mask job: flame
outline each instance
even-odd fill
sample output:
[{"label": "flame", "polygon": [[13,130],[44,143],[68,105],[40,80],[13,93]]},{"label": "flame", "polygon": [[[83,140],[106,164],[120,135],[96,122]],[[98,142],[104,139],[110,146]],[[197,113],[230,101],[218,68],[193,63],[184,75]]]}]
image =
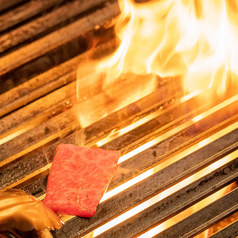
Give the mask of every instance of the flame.
[{"label": "flame", "polygon": [[[85,67],[89,75],[84,77],[84,66],[79,67],[78,73],[77,94],[79,106],[77,110],[80,123],[84,127],[109,114],[130,104],[154,91],[156,87],[157,78],[176,77],[183,79],[185,92],[196,93],[212,88],[216,94],[224,94],[230,82],[237,80],[238,68],[235,63],[238,59],[238,49],[236,45],[238,38],[238,2],[234,0],[153,0],[142,3],[137,3],[133,0],[119,0],[121,14],[110,23],[115,26],[115,31],[119,45],[116,51],[107,57],[96,61],[89,60]],[[89,91],[84,89],[90,85]]]},{"label": "flame", "polygon": [[[152,75],[142,75],[124,74],[117,78],[110,76],[110,71],[99,70],[97,62],[89,62],[84,66],[79,67],[77,77],[77,99],[78,103],[77,108],[77,116],[82,127],[85,127],[110,114],[144,97],[153,92],[156,86],[156,77]],[[140,83],[138,85],[138,79]]]},{"label": "flame", "polygon": [[228,83],[227,78],[231,71],[234,75],[238,75],[238,68],[235,64],[238,59],[238,51],[236,45],[238,38],[238,20],[237,16],[238,8],[238,2],[234,0],[155,0],[144,3],[137,3],[132,0],[119,0],[119,5],[122,12],[116,21],[115,28],[120,44],[117,51],[108,58],[98,64],[98,70],[106,71],[108,83],[112,78],[117,78],[122,74],[132,73],[138,75],[146,75],[148,74],[157,75],[163,78],[166,77],[183,76],[184,80],[184,85],[186,90],[191,92],[204,90],[213,87],[220,93],[224,92]]},{"label": "flame", "polygon": [[[238,68],[235,64],[238,60],[238,49],[235,44],[238,40],[238,0],[153,0],[142,3],[137,3],[133,0],[119,0],[121,14],[111,24],[115,24],[115,30],[119,44],[118,48],[113,54],[89,67],[98,74],[95,78],[102,78],[102,87],[105,100],[101,104],[108,108],[106,104],[107,97],[114,100],[119,100],[112,107],[111,111],[103,112],[103,116],[148,94],[153,91],[157,78],[176,77],[183,79],[185,91],[191,93],[180,99],[182,103],[190,97],[198,95],[202,91],[213,88],[217,94],[223,94],[226,90],[230,80],[237,80]],[[124,161],[152,146],[172,134],[170,132],[144,144],[122,156],[119,163]],[[185,124],[172,130],[176,132],[199,121],[222,106],[218,105],[193,118]],[[97,104],[101,99],[97,97],[88,103],[80,102],[85,104],[86,110],[91,110],[90,103],[102,113]],[[147,171],[136,181],[141,181],[161,169],[161,166]],[[198,179],[195,175],[178,184],[177,189]],[[117,132],[116,136],[126,133],[144,122],[140,121],[122,131]],[[156,201],[176,191],[174,187],[156,197]],[[221,165],[220,161],[201,171],[205,174]],[[146,208],[145,204],[139,204],[140,210],[137,206],[130,215],[126,214],[126,218]],[[137,84],[147,89],[138,95]],[[199,143],[201,147],[211,142],[207,139]],[[107,142],[110,138],[97,142],[98,146]],[[122,91],[127,95],[122,99],[118,91]],[[110,191],[103,199],[107,199],[115,191]],[[149,200],[146,206],[151,206],[155,201]],[[222,103],[230,103],[236,96]],[[223,164],[228,162],[230,158],[224,158]],[[171,225],[163,223],[163,229]],[[136,182],[131,181],[126,185],[130,186]],[[111,221],[112,227],[119,222]],[[87,117],[85,124],[89,122],[91,118]],[[193,208],[187,214],[194,213]],[[146,77],[143,83],[140,78]],[[163,165],[168,167],[168,161]],[[81,106],[81,115],[84,111]],[[78,98],[84,98],[80,94]],[[104,228],[108,229],[107,223]],[[148,85],[144,83],[150,81]],[[115,137],[111,135],[111,140]]]}]

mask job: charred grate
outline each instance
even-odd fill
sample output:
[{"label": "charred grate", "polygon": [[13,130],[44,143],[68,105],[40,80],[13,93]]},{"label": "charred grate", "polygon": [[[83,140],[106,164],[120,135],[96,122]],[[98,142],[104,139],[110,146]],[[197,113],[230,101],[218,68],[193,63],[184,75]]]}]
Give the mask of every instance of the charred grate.
[{"label": "charred grate", "polygon": [[[194,96],[184,95],[181,79],[158,79],[156,91],[102,118],[85,128],[81,129],[74,111],[77,105],[76,90],[76,72],[79,65],[92,58],[99,58],[113,51],[116,46],[112,31],[102,27],[119,13],[117,2],[101,0],[94,1],[76,0],[68,1],[56,0],[8,1],[2,0],[0,6],[0,22],[6,23],[0,25],[0,75],[1,79],[0,112],[0,187],[3,191],[9,188],[21,188],[41,199],[44,197],[48,176],[56,146],[61,143],[84,144],[88,146],[99,146],[106,149],[121,150],[122,156],[118,168],[110,184],[104,200],[100,203],[95,216],[90,219],[65,216],[61,218],[66,222],[62,229],[52,232],[53,237],[80,237],[106,224],[116,218],[146,202],[150,202],[149,206],[115,226],[100,234],[96,237],[133,237],[142,235],[166,221],[178,215],[209,196],[229,185],[233,186],[230,192],[214,202],[158,234],[154,237],[194,237],[216,224],[232,217],[235,221],[211,237],[237,237],[238,191],[236,187],[238,176],[238,85],[229,85],[228,93],[218,99],[208,102],[204,99],[209,90]],[[175,186],[216,162],[222,161],[228,158],[221,166],[186,185],[181,186],[178,190],[164,198],[159,198],[160,194]],[[124,185],[128,187],[112,196],[108,196]],[[99,43],[95,49],[89,49],[94,43],[93,39]],[[96,90],[97,85],[91,85],[90,90]],[[129,184],[137,178],[143,178],[135,183]]]}]

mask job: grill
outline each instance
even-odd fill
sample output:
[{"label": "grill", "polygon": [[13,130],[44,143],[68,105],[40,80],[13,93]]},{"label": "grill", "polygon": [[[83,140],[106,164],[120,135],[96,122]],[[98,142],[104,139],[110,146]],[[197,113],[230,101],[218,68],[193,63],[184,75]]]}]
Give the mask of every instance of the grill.
[{"label": "grill", "polygon": [[[198,94],[185,94],[181,79],[175,78],[157,79],[156,90],[143,98],[111,112],[107,116],[96,118],[95,122],[84,128],[80,127],[77,117],[76,76],[77,67],[90,59],[99,59],[113,51],[116,45],[112,29],[105,26],[120,12],[116,1],[96,0],[76,0],[72,1],[56,0],[16,0],[12,1],[0,0],[0,57],[1,92],[0,99],[0,187],[2,191],[11,188],[20,188],[40,199],[44,198],[48,176],[57,145],[61,143],[70,143],[78,145],[97,146],[106,149],[120,150],[122,155],[116,172],[103,199],[99,205],[96,213],[92,218],[87,219],[71,216],[63,216],[64,226],[59,230],[52,231],[53,237],[81,237],[95,230],[94,235],[98,237],[160,237],[192,237],[204,234],[213,238],[224,237],[236,237],[238,233],[238,191],[236,182],[238,178],[238,85],[229,80],[227,93],[218,98],[207,100],[207,96],[213,93],[211,89]],[[230,190],[216,200],[212,200],[208,205],[188,215],[187,211],[222,189]],[[171,220],[171,225],[159,233],[162,225]],[[121,217],[123,221],[110,228],[110,224]],[[116,102],[112,100],[105,107],[113,108]],[[89,85],[89,89],[96,93],[95,85]],[[193,175],[197,178],[186,183]],[[224,228],[215,233],[219,226]],[[200,171],[207,171],[203,176]],[[103,232],[102,227],[109,228]]]}]

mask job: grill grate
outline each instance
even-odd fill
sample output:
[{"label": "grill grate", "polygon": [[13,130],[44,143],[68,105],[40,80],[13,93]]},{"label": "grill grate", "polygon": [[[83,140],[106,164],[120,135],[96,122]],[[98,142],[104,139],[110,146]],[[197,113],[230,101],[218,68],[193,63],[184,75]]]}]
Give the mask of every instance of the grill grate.
[{"label": "grill grate", "polygon": [[[44,197],[48,176],[57,145],[61,143],[70,143],[78,145],[97,146],[106,149],[120,150],[122,155],[116,172],[103,199],[99,205],[95,216],[89,219],[67,216],[61,218],[66,222],[62,229],[52,232],[53,237],[81,237],[133,209],[138,210],[138,206],[145,203],[151,204],[141,211],[103,233],[99,233],[97,237],[133,237],[141,235],[162,223],[172,218],[223,188],[233,184],[233,190],[216,201],[158,234],[154,237],[193,237],[230,216],[238,212],[238,191],[235,185],[238,177],[238,85],[230,84],[226,95],[210,101],[206,100],[206,95],[213,93],[211,89],[196,95],[184,94],[181,78],[158,79],[156,91],[98,120],[85,128],[80,128],[75,111],[77,107],[76,88],[76,68],[91,58],[99,58],[112,52],[116,46],[111,29],[97,28],[105,24],[119,13],[117,2],[104,0],[90,1],[81,0],[69,1],[58,0],[44,1],[37,0],[27,1],[0,1],[0,21],[5,22],[0,27],[0,74],[2,86],[0,100],[0,189],[17,188],[23,189],[40,199]],[[205,169],[216,162],[225,160],[229,160],[212,171],[185,185],[179,185],[185,180]],[[237,220],[233,223],[211,237],[237,237]],[[163,198],[159,196],[175,186],[181,186],[174,193]],[[101,43],[94,50],[88,50],[93,43],[92,38]],[[97,93],[97,85],[89,85],[89,90]],[[87,82],[91,72],[87,72],[81,80]],[[124,186],[128,186],[120,192],[115,192]],[[114,106],[112,102],[106,106]],[[141,179],[132,184],[137,178]]]}]

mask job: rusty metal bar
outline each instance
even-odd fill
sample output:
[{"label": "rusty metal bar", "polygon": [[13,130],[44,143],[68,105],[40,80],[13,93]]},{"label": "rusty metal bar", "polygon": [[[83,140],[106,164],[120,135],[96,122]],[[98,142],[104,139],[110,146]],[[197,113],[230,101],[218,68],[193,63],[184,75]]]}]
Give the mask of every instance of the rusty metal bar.
[{"label": "rusty metal bar", "polygon": [[238,211],[238,187],[232,191],[218,200],[197,212],[180,222],[168,229],[153,237],[156,238],[160,238],[181,237],[186,238],[193,237],[198,234],[220,221]]}]

